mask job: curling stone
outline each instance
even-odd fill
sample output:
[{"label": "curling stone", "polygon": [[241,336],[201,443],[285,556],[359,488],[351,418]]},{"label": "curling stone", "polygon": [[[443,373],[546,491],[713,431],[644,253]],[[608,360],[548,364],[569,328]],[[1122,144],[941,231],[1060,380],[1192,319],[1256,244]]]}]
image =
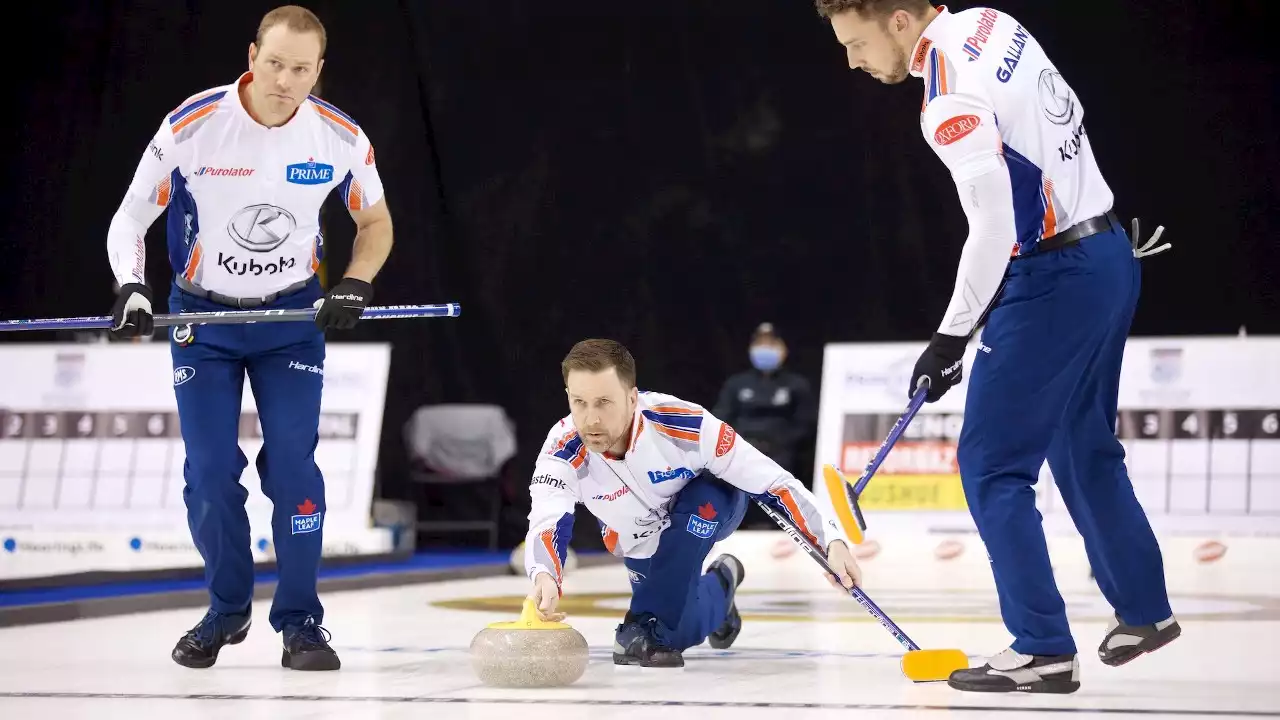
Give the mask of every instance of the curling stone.
[{"label": "curling stone", "polygon": [[470,645],[471,664],[476,674],[484,684],[497,687],[544,688],[570,685],[583,675],[588,663],[588,645],[580,633],[566,623],[541,621],[532,600],[526,598],[519,621],[490,624],[476,635]]}]

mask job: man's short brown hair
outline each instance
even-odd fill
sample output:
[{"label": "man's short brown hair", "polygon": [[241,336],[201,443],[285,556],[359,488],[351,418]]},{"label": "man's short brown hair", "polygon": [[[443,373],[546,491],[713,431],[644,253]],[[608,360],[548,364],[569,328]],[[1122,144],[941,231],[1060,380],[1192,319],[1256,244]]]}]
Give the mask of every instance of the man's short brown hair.
[{"label": "man's short brown hair", "polygon": [[300,33],[314,32],[318,35],[320,43],[320,58],[323,60],[327,44],[327,33],[319,18],[311,11],[300,6],[288,5],[275,8],[266,14],[260,22],[255,40],[255,44],[261,49],[265,33],[277,25],[284,24],[289,30]]},{"label": "man's short brown hair", "polygon": [[570,371],[577,370],[592,372],[599,372],[614,368],[618,377],[626,388],[636,387],[636,365],[633,357],[626,347],[616,341],[605,339],[587,339],[579,342],[573,346],[562,362],[562,374],[566,383]]},{"label": "man's short brown hair", "polygon": [[885,16],[899,9],[904,10],[917,17],[921,16],[932,7],[932,2],[928,0],[815,0],[817,11],[821,17],[829,19],[834,15],[849,11],[855,11],[862,17],[868,19]]}]

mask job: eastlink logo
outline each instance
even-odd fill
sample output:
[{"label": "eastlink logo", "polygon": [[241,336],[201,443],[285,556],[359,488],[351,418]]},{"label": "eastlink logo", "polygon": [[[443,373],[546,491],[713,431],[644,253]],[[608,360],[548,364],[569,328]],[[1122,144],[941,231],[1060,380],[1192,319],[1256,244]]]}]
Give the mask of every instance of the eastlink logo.
[{"label": "eastlink logo", "polygon": [[290,183],[308,185],[325,184],[333,181],[334,169],[331,165],[316,162],[313,158],[308,158],[307,162],[294,164],[286,166],[286,181]]},{"label": "eastlink logo", "polygon": [[549,474],[542,474],[534,477],[531,481],[531,485],[537,485],[541,484],[551,486],[561,490],[566,489],[565,483],[561,480]]}]

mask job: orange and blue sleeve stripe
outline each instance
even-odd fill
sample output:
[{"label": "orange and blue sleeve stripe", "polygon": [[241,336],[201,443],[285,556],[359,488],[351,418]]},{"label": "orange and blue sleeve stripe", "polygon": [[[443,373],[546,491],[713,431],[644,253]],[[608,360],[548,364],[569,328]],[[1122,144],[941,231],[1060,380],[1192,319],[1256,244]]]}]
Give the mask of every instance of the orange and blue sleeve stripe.
[{"label": "orange and blue sleeve stripe", "polygon": [[339,187],[339,195],[348,209],[352,211],[359,211],[367,208],[369,204],[366,193],[364,191],[363,187],[350,171]]},{"label": "orange and blue sleeve stripe", "polygon": [[821,517],[815,507],[804,499],[796,496],[791,490],[784,487],[775,487],[764,494],[763,498],[790,520],[795,527],[815,546],[820,547],[818,537],[813,531],[812,526],[821,522]]},{"label": "orange and blue sleeve stripe", "polygon": [[176,143],[181,142],[191,136],[205,120],[215,112],[220,101],[226,94],[227,90],[221,90],[208,93],[197,97],[176,110],[169,117],[169,124]]},{"label": "orange and blue sleeve stripe", "polygon": [[563,577],[563,569],[572,535],[574,516],[567,512],[557,522],[555,526],[541,531],[534,540],[533,553],[535,562],[553,571],[554,577],[559,586]]},{"label": "orange and blue sleeve stripe", "polygon": [[642,411],[642,417],[648,419],[656,432],[679,443],[698,445],[703,417],[703,411],[685,407],[673,405],[661,405]]},{"label": "orange and blue sleeve stripe", "polygon": [[1058,223],[1057,210],[1053,198],[1054,190],[1052,180],[1046,176],[1042,180],[1041,197],[1044,207],[1042,226],[1041,239],[1052,237],[1058,232]]},{"label": "orange and blue sleeve stripe", "polygon": [[318,116],[348,144],[355,145],[359,135],[359,125],[348,115],[333,105],[313,95],[308,97]]},{"label": "orange and blue sleeve stripe", "polygon": [[548,454],[566,462],[578,472],[580,477],[584,470],[587,457],[587,450],[578,432],[571,432],[561,439],[551,450]]},{"label": "orange and blue sleeve stripe", "polygon": [[924,106],[936,98],[953,92],[953,70],[944,54],[935,47],[930,53],[927,65],[926,92]]}]

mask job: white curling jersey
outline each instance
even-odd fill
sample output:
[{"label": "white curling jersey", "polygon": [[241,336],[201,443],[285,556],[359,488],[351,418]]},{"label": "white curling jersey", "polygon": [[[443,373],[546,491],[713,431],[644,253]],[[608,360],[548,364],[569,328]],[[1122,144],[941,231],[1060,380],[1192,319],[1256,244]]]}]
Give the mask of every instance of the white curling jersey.
[{"label": "white curling jersey", "polygon": [[262,297],[311,278],[323,256],[323,240],[319,223],[321,205],[336,188],[349,211],[376,205],[384,195],[369,137],[349,115],[315,96],[309,96],[285,125],[271,129],[252,119],[241,102],[238,87],[252,79],[247,72],[234,83],[202,92],[187,99],[164,119],[141,160],[108,235],[109,255],[118,283],[144,282],[144,236],[147,228],[166,207],[170,210],[167,223],[168,253],[173,271],[201,288],[237,298]]},{"label": "white curling jersey", "polygon": [[569,415],[553,426],[535,466],[531,486],[530,530],[526,539],[525,565],[530,580],[542,571],[551,574],[559,585],[572,532],[575,505],[582,502],[599,521],[606,548],[619,557],[651,558],[663,532],[691,532],[705,538],[716,532],[718,510],[709,507],[689,519],[689,527],[673,527],[668,510],[680,491],[703,470],[726,482],[769,503],[792,521],[817,547],[825,549],[834,539],[849,540],[834,523],[819,511],[816,498],[796,478],[740,437],[732,427],[698,405],[656,392],[640,392],[625,455],[621,459],[588,451]]},{"label": "white curling jersey", "polygon": [[942,5],[938,16],[926,27],[910,58],[910,74],[925,79],[921,123],[925,138],[951,172],[957,184],[1001,167],[1001,155],[1010,178],[1016,237],[1012,255],[1033,252],[1038,241],[1112,209],[1113,195],[1096,164],[1085,129],[1083,105],[1035,39],[1015,18],[991,8],[975,8],[952,14]]}]

